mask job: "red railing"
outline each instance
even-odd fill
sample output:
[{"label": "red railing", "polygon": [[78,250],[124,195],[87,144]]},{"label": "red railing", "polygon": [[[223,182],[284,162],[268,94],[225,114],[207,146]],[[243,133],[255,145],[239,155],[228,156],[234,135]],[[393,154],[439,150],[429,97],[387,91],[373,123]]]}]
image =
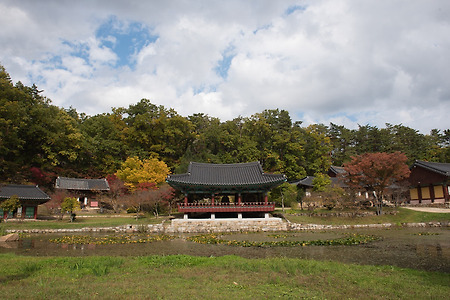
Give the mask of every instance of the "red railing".
[{"label": "red railing", "polygon": [[178,203],[178,211],[181,212],[271,212],[275,210],[275,203],[271,202],[266,203],[264,202],[244,202],[240,204],[236,203],[217,203],[213,204],[209,203]]}]

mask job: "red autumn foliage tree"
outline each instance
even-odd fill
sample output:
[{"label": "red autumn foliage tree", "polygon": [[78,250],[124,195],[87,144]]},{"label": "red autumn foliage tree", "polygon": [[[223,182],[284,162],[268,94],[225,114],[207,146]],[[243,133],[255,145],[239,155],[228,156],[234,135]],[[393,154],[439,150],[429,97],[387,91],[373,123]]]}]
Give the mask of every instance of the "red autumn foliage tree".
[{"label": "red autumn foliage tree", "polygon": [[116,175],[112,174],[111,174],[106,177],[106,178],[108,182],[110,189],[107,197],[103,197],[102,201],[110,205],[113,209],[115,213],[119,212],[120,211],[120,207],[123,203],[122,202],[122,197],[126,194],[128,190],[123,181],[119,179]]},{"label": "red autumn foliage tree", "polygon": [[154,184],[150,183],[148,184],[144,184],[139,187],[131,194],[123,198],[125,202],[129,208],[133,208],[136,213],[136,217],[137,219],[139,214],[141,211],[145,211],[152,212],[157,218],[161,211],[167,209],[168,207],[170,211],[175,199],[175,190],[167,184],[163,184],[162,186],[158,187]]},{"label": "red autumn foliage tree", "polygon": [[56,177],[55,173],[42,171],[40,168],[35,167],[31,167],[30,169],[31,177],[32,182],[36,184],[36,185],[48,187],[52,186]]},{"label": "red autumn foliage tree", "polygon": [[72,197],[73,195],[69,192],[67,190],[63,190],[57,189],[54,193],[50,194],[51,198],[51,200],[45,203],[44,206],[45,206],[54,214],[59,210],[60,216],[60,219],[62,219],[64,215],[65,212],[61,210],[60,211],[61,205],[64,199],[68,197]]},{"label": "red autumn foliage tree", "polygon": [[352,157],[352,160],[343,166],[346,172],[344,176],[345,182],[350,186],[357,189],[365,189],[371,191],[373,191],[376,199],[376,206],[378,215],[382,214],[382,204],[383,196],[387,188],[396,182],[400,181],[409,177],[410,171],[406,163],[407,162],[407,158],[405,154],[400,152],[389,153],[380,152],[376,153],[367,153]]}]

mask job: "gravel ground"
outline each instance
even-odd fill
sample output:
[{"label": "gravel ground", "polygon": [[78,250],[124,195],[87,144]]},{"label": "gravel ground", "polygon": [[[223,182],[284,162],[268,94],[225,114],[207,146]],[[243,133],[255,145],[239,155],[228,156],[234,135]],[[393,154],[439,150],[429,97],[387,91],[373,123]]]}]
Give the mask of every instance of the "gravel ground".
[{"label": "gravel ground", "polygon": [[425,212],[442,213],[450,213],[450,208],[442,208],[424,207],[405,207],[405,208],[413,210]]}]

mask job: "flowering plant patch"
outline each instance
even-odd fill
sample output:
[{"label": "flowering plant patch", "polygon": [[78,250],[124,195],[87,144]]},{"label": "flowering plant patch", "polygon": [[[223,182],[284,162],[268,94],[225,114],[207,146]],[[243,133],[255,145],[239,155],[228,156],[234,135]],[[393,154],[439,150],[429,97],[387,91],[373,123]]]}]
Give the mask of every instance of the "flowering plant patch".
[{"label": "flowering plant patch", "polygon": [[98,237],[87,235],[80,235],[62,236],[64,237],[49,240],[50,242],[60,244],[93,244],[97,245],[118,244],[149,243],[159,241],[163,241],[170,240],[176,237],[167,235],[144,235],[129,234],[125,235],[112,235],[108,236]]},{"label": "flowering plant patch", "polygon": [[203,244],[220,244],[232,246],[251,247],[275,247],[282,246],[286,247],[299,246],[313,246],[311,245],[320,246],[343,245],[355,245],[364,244],[381,239],[375,236],[370,235],[350,234],[344,237],[340,238],[325,240],[314,240],[292,241],[283,240],[281,241],[267,241],[259,242],[255,241],[237,240],[226,240],[221,238],[222,234],[204,234],[186,238],[187,240]]},{"label": "flowering plant patch", "polygon": [[413,235],[424,236],[435,235],[439,235],[439,233],[429,232],[418,232],[420,233],[416,233]]}]

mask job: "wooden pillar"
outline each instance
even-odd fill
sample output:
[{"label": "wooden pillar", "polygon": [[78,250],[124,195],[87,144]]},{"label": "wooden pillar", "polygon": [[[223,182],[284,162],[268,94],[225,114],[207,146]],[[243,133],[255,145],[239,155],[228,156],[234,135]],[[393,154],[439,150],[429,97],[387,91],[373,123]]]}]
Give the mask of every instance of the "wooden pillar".
[{"label": "wooden pillar", "polygon": [[34,208],[34,219],[37,219],[37,211],[38,207],[36,205]]},{"label": "wooden pillar", "polygon": [[26,206],[22,206],[22,210],[21,219],[24,219],[26,214]]},{"label": "wooden pillar", "polygon": [[418,195],[419,203],[422,203],[422,195],[421,186],[419,185],[417,189],[418,191]]},{"label": "wooden pillar", "polygon": [[267,192],[265,193],[264,194],[264,204],[267,205],[268,205],[268,196]]},{"label": "wooden pillar", "polygon": [[185,206],[187,206],[188,202],[188,193],[185,193],[184,202]]},{"label": "wooden pillar", "polygon": [[449,202],[450,200],[448,188],[448,185],[444,184],[443,185],[443,190],[444,194],[445,202]]},{"label": "wooden pillar", "polygon": [[434,187],[432,184],[429,186],[429,189],[431,201],[433,203],[435,202],[435,198]]},{"label": "wooden pillar", "polygon": [[241,193],[238,193],[238,205],[241,205],[242,201],[242,198]]},{"label": "wooden pillar", "polygon": [[215,195],[216,194],[212,193],[211,198],[211,204],[214,205],[215,203],[214,204],[215,199]]}]

